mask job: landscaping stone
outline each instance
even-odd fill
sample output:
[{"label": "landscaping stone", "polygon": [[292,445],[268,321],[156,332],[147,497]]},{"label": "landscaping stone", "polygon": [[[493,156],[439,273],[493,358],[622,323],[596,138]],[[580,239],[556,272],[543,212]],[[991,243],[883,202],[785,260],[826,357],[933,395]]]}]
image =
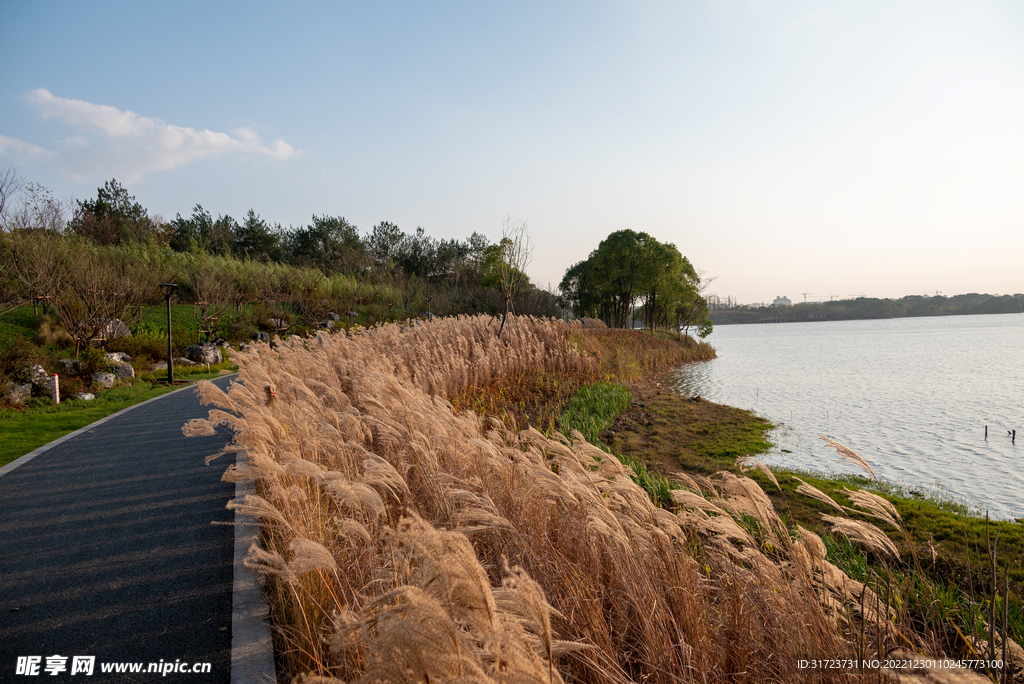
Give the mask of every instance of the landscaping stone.
[{"label": "landscaping stone", "polygon": [[81,371],[81,365],[80,360],[76,359],[65,358],[58,361],[59,370],[61,375],[78,375]]},{"label": "landscaping stone", "polygon": [[113,319],[107,319],[102,326],[100,332],[100,336],[108,340],[116,339],[131,336],[131,332],[127,325],[121,320],[115,318]]},{"label": "landscaping stone", "polygon": [[97,372],[92,375],[92,380],[95,384],[104,389],[110,389],[117,383],[117,376],[112,373],[102,372]]},{"label": "landscaping stone", "polygon": [[106,359],[108,363],[112,365],[130,363],[132,360],[130,356],[123,352],[106,353]]},{"label": "landscaping stone", "polygon": [[174,357],[173,361],[175,366],[193,366],[198,365],[194,361],[188,358],[182,357]]},{"label": "landscaping stone", "polygon": [[258,331],[253,334],[253,340],[261,342],[270,343],[270,337],[268,333],[262,331]]},{"label": "landscaping stone", "polygon": [[114,372],[117,376],[119,380],[132,379],[136,376],[134,367],[128,363],[122,363],[116,365],[114,368]]},{"label": "landscaping stone", "polygon": [[32,383],[27,383],[21,384],[13,383],[5,396],[7,401],[12,404],[19,404],[31,397],[32,389]]},{"label": "landscaping stone", "polygon": [[337,321],[341,320],[341,316],[336,313],[332,312],[327,314],[327,319],[331,321]]},{"label": "landscaping stone", "polygon": [[214,343],[205,343],[190,346],[186,350],[186,356],[193,361],[199,364],[205,364],[214,365],[223,362],[223,356],[221,351]]},{"label": "landscaping stone", "polygon": [[51,382],[51,377],[41,365],[33,365],[28,369],[26,374],[31,384],[38,387],[44,387]]},{"label": "landscaping stone", "polygon": [[95,395],[91,393],[87,392],[72,394],[71,398],[77,400],[90,401],[95,399]]}]

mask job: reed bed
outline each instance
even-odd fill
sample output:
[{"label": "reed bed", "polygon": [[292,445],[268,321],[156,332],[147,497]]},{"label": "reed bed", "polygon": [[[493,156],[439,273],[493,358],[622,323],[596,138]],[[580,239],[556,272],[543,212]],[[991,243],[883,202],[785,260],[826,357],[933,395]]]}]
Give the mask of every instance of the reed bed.
[{"label": "reed bed", "polygon": [[[691,488],[677,490],[675,512],[657,507],[621,463],[574,432],[569,435],[510,430],[500,421],[453,409],[447,398],[470,386],[480,386],[532,370],[592,372],[592,364],[571,341],[582,328],[527,318],[511,318],[499,340],[486,317],[435,320],[410,326],[386,325],[363,332],[258,344],[238,356],[240,379],[226,393],[207,382],[198,389],[204,401],[215,405],[208,418],[187,423],[185,434],[209,434],[217,424],[229,424],[236,437],[226,451],[240,457],[225,472],[226,480],[254,480],[257,493],[231,503],[260,520],[262,544],[251,549],[246,562],[266,577],[282,679],[310,681],[411,682],[786,682],[804,679],[798,658],[849,657],[853,648],[843,635],[856,611],[882,652],[901,643],[878,596],[825,560],[825,545],[813,532],[788,530],[754,481],[728,473],[686,479]],[[817,670],[817,681],[857,681],[859,673]]]}]

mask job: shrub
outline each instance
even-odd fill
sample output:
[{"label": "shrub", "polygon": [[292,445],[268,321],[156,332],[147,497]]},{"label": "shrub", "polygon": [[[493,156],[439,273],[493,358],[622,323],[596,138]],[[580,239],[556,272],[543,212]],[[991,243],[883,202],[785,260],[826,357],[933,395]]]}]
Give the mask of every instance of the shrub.
[{"label": "shrub", "polygon": [[16,335],[12,343],[0,352],[0,372],[8,376],[12,381],[25,383],[29,381],[28,371],[31,366],[36,365],[42,366],[49,371],[52,363],[37,346],[20,335]]},{"label": "shrub", "polygon": [[74,340],[59,322],[52,321],[49,316],[44,315],[40,321],[37,331],[33,340],[38,346],[43,347],[51,345],[61,347],[65,347],[74,345]]}]

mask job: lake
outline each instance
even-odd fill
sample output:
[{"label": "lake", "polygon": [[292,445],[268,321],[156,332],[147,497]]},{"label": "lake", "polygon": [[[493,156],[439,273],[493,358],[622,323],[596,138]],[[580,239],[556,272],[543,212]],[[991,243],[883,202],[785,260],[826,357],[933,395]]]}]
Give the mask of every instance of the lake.
[{"label": "lake", "polygon": [[[837,461],[837,454],[818,437],[825,434],[859,453],[880,477],[914,489],[940,493],[1003,519],[1024,516],[1024,313],[830,322],[782,323],[718,326],[707,340],[716,348],[719,358],[684,367],[673,374],[673,386],[679,393],[751,410],[778,425],[771,438],[776,445],[762,460],[771,466],[839,473],[867,474],[856,466]],[[1011,430],[1017,430],[1017,443],[1011,443]]]}]

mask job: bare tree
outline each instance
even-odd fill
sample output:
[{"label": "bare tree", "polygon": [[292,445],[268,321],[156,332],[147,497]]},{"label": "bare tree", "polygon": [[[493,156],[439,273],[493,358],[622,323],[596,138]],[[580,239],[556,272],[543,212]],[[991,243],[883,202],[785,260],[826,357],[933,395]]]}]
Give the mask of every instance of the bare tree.
[{"label": "bare tree", "polygon": [[10,167],[0,172],[0,229],[6,229],[6,210],[11,199],[21,191],[24,185],[24,181],[18,173],[18,169],[14,167]]},{"label": "bare tree", "polygon": [[499,244],[500,254],[498,265],[499,280],[503,298],[503,314],[498,336],[500,338],[509,312],[515,314],[513,301],[517,293],[528,280],[525,271],[532,260],[533,248],[525,220],[513,223],[508,217],[503,226],[502,238]]},{"label": "bare tree", "polygon": [[155,302],[159,292],[158,287],[165,273],[125,250],[100,248],[75,240],[65,238],[53,241],[64,269],[64,279],[53,293],[53,308],[61,323],[76,342],[76,352],[88,345],[104,346],[110,342],[130,334],[128,323],[140,319],[144,304]]},{"label": "bare tree", "polygon": [[209,338],[216,330],[223,316],[227,312],[234,300],[236,292],[234,280],[223,264],[214,263],[214,258],[204,254],[190,254],[187,261],[185,277],[195,298],[195,304],[199,308],[200,322],[200,332],[206,331]]},{"label": "bare tree", "polygon": [[66,254],[62,247],[63,238],[41,231],[26,229],[11,230],[5,237],[5,267],[23,296],[29,296],[35,308],[37,301],[43,300],[45,313],[45,301],[61,290],[66,276]]}]

